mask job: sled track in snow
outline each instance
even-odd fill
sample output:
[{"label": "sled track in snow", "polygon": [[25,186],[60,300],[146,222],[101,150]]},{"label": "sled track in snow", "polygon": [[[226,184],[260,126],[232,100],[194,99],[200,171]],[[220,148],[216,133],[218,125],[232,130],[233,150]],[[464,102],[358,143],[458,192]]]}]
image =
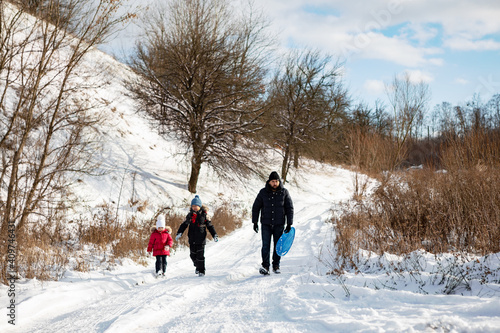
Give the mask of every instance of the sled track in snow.
[{"label": "sled track in snow", "polygon": [[[162,287],[160,282],[152,285],[145,285],[139,286],[130,290],[120,291],[116,291],[111,294],[105,293],[103,298],[99,299],[94,302],[83,307],[77,308],[52,319],[38,323],[35,327],[30,328],[30,332],[48,333],[57,332],[75,332],[80,330],[78,328],[85,327],[87,332],[104,332],[118,319],[122,316],[131,315],[137,308],[141,308],[147,304],[154,303],[155,298],[159,297],[157,289]],[[175,299],[177,290],[170,290],[171,297]]]}]

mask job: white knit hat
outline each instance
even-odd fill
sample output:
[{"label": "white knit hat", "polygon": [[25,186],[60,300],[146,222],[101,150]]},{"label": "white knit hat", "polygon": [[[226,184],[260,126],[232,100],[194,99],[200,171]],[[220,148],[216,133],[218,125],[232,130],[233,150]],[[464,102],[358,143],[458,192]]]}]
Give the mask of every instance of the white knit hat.
[{"label": "white knit hat", "polygon": [[156,226],[158,228],[162,227],[165,228],[165,219],[163,215],[160,215],[157,217]]}]

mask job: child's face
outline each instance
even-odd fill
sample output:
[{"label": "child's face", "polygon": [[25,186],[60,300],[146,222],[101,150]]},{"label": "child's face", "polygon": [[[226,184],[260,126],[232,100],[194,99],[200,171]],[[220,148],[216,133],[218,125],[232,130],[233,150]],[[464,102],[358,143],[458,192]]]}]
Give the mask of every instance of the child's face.
[{"label": "child's face", "polygon": [[162,231],[166,228],[162,227],[158,227],[158,229],[157,227],[158,231]]},{"label": "child's face", "polygon": [[192,205],[191,208],[192,210],[196,212],[200,210],[200,207],[196,205]]}]

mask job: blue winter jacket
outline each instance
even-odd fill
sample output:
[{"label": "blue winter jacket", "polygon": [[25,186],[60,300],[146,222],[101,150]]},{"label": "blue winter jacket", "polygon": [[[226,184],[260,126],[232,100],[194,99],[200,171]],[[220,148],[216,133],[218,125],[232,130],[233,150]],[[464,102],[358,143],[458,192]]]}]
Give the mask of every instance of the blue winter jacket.
[{"label": "blue winter jacket", "polygon": [[293,224],[293,218],[294,212],[293,203],[288,190],[284,188],[281,181],[276,191],[273,191],[268,181],[266,184],[265,188],[261,189],[254,202],[252,209],[252,222],[257,224],[260,215],[261,224],[276,225]]}]

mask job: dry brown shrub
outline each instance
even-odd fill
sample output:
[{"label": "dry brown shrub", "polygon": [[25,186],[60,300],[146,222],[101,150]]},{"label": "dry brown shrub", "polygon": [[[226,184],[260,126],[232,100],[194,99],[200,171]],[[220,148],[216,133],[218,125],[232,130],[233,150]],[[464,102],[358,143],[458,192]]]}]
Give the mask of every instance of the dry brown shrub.
[{"label": "dry brown shrub", "polygon": [[148,201],[146,200],[142,202],[139,202],[139,205],[137,205],[137,211],[141,212],[145,212],[148,206]]},{"label": "dry brown shrub", "polygon": [[382,171],[391,169],[394,159],[394,153],[395,149],[394,144],[390,139],[382,135],[375,133],[366,133],[358,129],[353,129],[347,134],[348,152],[348,160],[350,164],[365,173],[372,175],[377,175]]},{"label": "dry brown shrub", "polygon": [[444,140],[443,138],[428,138],[430,139],[418,140],[409,140],[408,145],[408,152],[406,157],[403,161],[401,165],[403,167],[417,166],[422,165],[422,166],[434,169],[442,169],[443,165],[440,156]]},{"label": "dry brown shrub", "polygon": [[116,232],[120,227],[112,211],[112,207],[109,204],[105,203],[98,207],[97,213],[94,213],[91,221],[78,221],[78,239],[83,244],[92,244],[103,250],[110,244],[120,236]]},{"label": "dry brown shrub", "polygon": [[55,226],[50,226],[50,223],[37,223],[35,228],[30,228],[26,227],[17,231],[17,246],[16,265],[18,277],[21,277],[29,279],[36,278],[40,280],[58,280],[63,274],[69,261],[68,256],[68,247],[67,243],[69,239],[68,233],[63,231],[60,222],[56,222]]},{"label": "dry brown shrub", "polygon": [[352,258],[360,248],[380,254],[387,252],[398,254],[406,254],[422,248],[433,253],[461,251],[482,254],[495,253],[500,251],[500,193],[500,169],[489,169],[483,172],[473,169],[458,172],[438,173],[428,170],[423,170],[406,174],[403,182],[386,183],[381,185],[374,195],[371,203],[361,203],[353,210],[348,210],[336,221],[338,233],[336,241],[340,257]]},{"label": "dry brown shrub", "polygon": [[138,199],[132,200],[134,199],[129,199],[128,201],[128,205],[131,207],[135,207],[138,212],[145,212],[149,204],[147,200],[142,201]]},{"label": "dry brown shrub", "polygon": [[147,245],[149,240],[150,230],[150,221],[145,221],[138,223],[134,218],[127,221],[114,232],[118,233],[117,238],[112,244],[112,252],[115,258],[130,258],[137,261],[146,255]]},{"label": "dry brown shrub", "polygon": [[[152,220],[137,221],[134,217],[118,223],[113,214],[110,206],[106,205],[102,205],[90,223],[79,223],[79,239],[82,244],[89,244],[93,245],[100,250],[109,250],[109,255],[116,259],[123,258],[130,258],[137,262],[144,263],[143,258],[147,255],[146,251],[151,233],[151,227],[155,226],[156,217],[160,214],[164,214],[167,226],[172,228],[174,234],[180,224],[185,219],[180,215],[174,213],[166,207],[167,213],[161,212],[156,214]],[[173,248],[176,246],[175,241]]]},{"label": "dry brown shrub", "polygon": [[223,205],[215,209],[212,219],[212,222],[219,236],[221,237],[229,234],[242,226],[242,219],[238,216],[232,212],[228,206],[228,203],[224,203]]},{"label": "dry brown shrub", "polygon": [[75,264],[74,269],[75,271],[84,272],[89,272],[91,268],[89,262],[86,260],[81,258],[77,258],[76,261],[76,266]]},{"label": "dry brown shrub", "polygon": [[[379,254],[386,252],[398,254],[406,254],[422,248],[433,253],[439,253],[461,251],[467,253],[485,254],[500,252],[500,246],[500,184],[500,133],[478,129],[462,136],[449,136],[440,146],[440,161],[447,171],[439,172],[427,168],[410,172],[393,173],[382,179],[381,184],[369,202],[357,202],[354,208],[350,206],[335,220],[337,231],[336,245],[338,249],[337,256],[347,262],[353,262],[359,249],[369,250]],[[364,163],[367,157],[360,158],[364,154],[363,145],[371,145],[359,137],[356,146],[359,150],[357,163],[363,167],[382,164]]]},{"label": "dry brown shrub", "polygon": [[[69,258],[74,258],[73,270],[87,272],[93,269],[97,258],[100,265],[107,264],[114,264],[116,259],[129,258],[136,262],[144,265],[148,264],[146,252],[151,231],[151,227],[155,226],[156,216],[164,214],[166,221],[166,225],[172,227],[173,238],[181,223],[185,220],[185,216],[167,208],[156,214],[153,219],[138,221],[133,217],[124,221],[117,221],[115,208],[107,204],[101,204],[90,221],[85,219],[74,221],[65,222],[61,220],[42,223],[37,222],[36,228],[24,228],[17,233],[17,245],[16,262],[17,276],[21,278],[36,278],[40,280],[58,280],[69,267]],[[215,209],[212,220],[219,236],[223,236],[241,226],[241,220],[225,205]],[[173,250],[180,245],[188,245],[186,231],[179,242],[174,242]],[[6,272],[6,264],[2,263],[0,267]],[[81,245],[88,245],[84,249]]]},{"label": "dry brown shrub", "polygon": [[485,167],[494,168],[500,166],[500,132],[494,131],[478,130],[463,136],[448,135],[445,147],[442,154],[444,168],[450,171],[467,170]]}]

